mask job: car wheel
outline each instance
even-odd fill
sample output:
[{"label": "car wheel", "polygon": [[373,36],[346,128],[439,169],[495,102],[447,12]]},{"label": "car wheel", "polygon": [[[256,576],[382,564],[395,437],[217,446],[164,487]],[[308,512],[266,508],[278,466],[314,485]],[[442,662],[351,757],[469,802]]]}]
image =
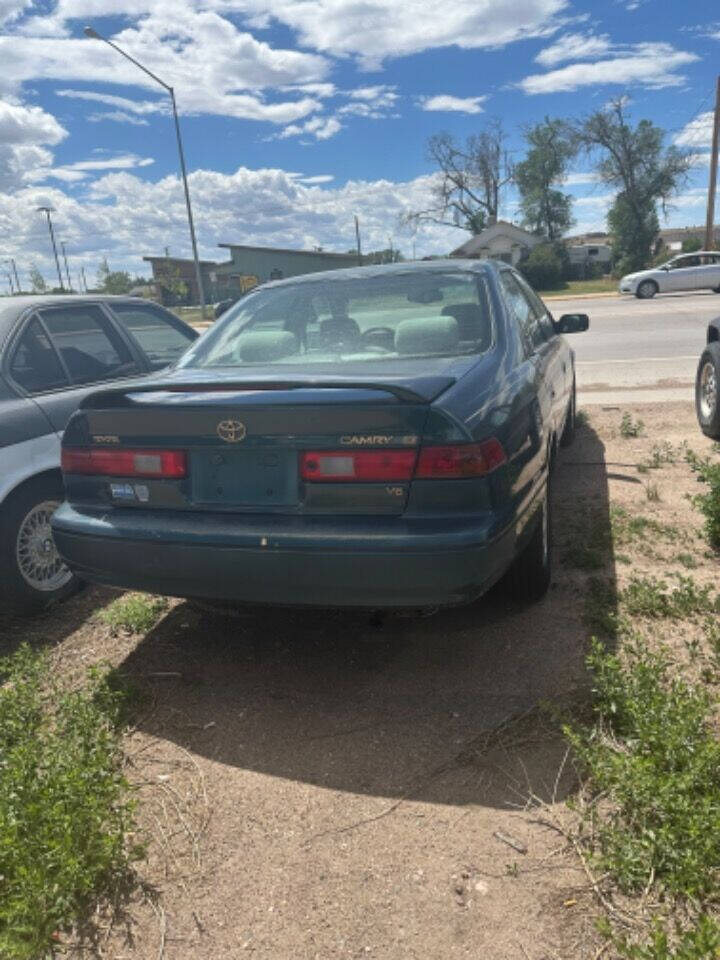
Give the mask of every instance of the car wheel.
[{"label": "car wheel", "polygon": [[645,280],[638,285],[636,293],[636,296],[641,299],[651,299],[658,293],[658,286],[653,280]]},{"label": "car wheel", "polygon": [[66,598],[78,589],[79,581],[64,564],[55,547],[50,528],[50,518],[64,498],[62,483],[51,478],[40,478],[27,484],[10,496],[0,511],[0,608],[18,614],[34,614]]},{"label": "car wheel", "polygon": [[713,292],[717,294],[720,294],[720,285],[719,287],[713,288]]},{"label": "car wheel", "polygon": [[696,378],[696,411],[698,422],[704,434],[716,440],[720,440],[720,404],[719,399],[720,377],[720,342],[710,342],[702,353],[699,363]]},{"label": "car wheel", "polygon": [[572,389],[564,428],[560,440],[561,446],[568,447],[573,443],[576,431],[576,385],[574,380],[573,382]]},{"label": "car wheel", "polygon": [[514,602],[523,605],[539,601],[546,593],[551,583],[551,562],[552,524],[550,490],[548,481],[536,525],[530,540],[516,559],[501,582],[505,595]]}]

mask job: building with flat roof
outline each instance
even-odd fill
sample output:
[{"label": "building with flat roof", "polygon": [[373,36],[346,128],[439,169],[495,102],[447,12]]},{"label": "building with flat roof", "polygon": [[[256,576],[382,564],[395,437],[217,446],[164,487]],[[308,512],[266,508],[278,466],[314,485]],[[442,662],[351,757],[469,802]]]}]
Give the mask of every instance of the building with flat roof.
[{"label": "building with flat roof", "polygon": [[226,279],[253,276],[261,283],[272,280],[358,265],[358,258],[356,254],[301,250],[226,243],[220,243],[220,247],[228,250],[231,258],[229,263],[219,264],[216,270],[218,278]]}]

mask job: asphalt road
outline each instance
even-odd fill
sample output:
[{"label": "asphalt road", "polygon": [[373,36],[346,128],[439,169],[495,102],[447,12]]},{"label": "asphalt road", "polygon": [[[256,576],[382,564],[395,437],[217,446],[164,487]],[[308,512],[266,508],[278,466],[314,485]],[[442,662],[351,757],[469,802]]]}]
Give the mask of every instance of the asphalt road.
[{"label": "asphalt road", "polygon": [[549,305],[555,317],[572,312],[583,312],[590,316],[591,325],[588,333],[569,338],[576,353],[578,386],[583,402],[617,402],[633,400],[673,400],[691,397],[697,363],[705,341],[708,322],[720,314],[720,296],[708,291],[694,294],[668,294],[644,301],[633,297],[581,298],[552,300]]}]

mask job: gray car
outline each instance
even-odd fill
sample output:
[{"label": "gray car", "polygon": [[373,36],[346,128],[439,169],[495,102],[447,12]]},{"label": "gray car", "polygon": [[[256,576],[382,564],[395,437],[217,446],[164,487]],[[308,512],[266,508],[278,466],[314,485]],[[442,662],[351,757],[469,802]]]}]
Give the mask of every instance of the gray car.
[{"label": "gray car", "polygon": [[698,251],[675,257],[657,267],[623,276],[619,284],[619,292],[632,294],[641,299],[651,299],[658,293],[687,292],[709,289],[720,294],[720,251]]},{"label": "gray car", "polygon": [[64,496],[60,468],[60,442],[65,426],[82,399],[99,385],[164,369],[174,362],[198,336],[197,331],[160,306],[137,298],[69,295],[4,298],[0,303],[0,612],[32,613],[70,594],[78,583],[57,555],[50,531],[50,517]]}]

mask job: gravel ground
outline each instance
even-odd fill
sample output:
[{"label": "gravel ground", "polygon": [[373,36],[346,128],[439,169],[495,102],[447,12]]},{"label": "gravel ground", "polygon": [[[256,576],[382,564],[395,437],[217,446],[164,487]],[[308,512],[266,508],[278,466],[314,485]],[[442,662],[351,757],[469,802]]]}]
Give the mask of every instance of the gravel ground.
[{"label": "gravel ground", "polygon": [[577,523],[592,510],[599,524],[609,526],[611,502],[682,529],[684,542],[609,558],[603,575],[623,581],[635,570],[651,572],[680,552],[698,557],[697,578],[717,577],[717,568],[699,539],[700,520],[685,497],[698,488],[687,466],[678,460],[641,475],[635,466],[661,444],[710,449],[696,429],[691,403],[628,407],[646,426],[637,440],[620,437],[621,409],[594,407],[574,446],[561,454],[555,490],[555,569],[553,587],[544,602],[524,610],[510,609],[495,595],[469,607],[410,617],[252,609],[233,619],[209,616],[177,601],[147,636],[113,635],[96,614],[115,594],[90,589],[45,618],[24,625],[0,622],[0,638],[8,648],[22,638],[53,646],[58,669],[73,673],[82,665],[106,659],[136,679],[148,697],[127,742],[127,771],[141,796],[141,823],[152,842],[141,878],[158,896],[136,895],[124,924],[116,920],[96,955],[119,960],[369,958],[433,960],[439,957],[491,958],[495,960],[583,960],[597,955],[596,906],[583,866],[555,827],[568,819],[564,801],[576,784],[561,736],[535,708],[542,701],[566,702],[588,692],[583,659],[589,632],[582,622],[585,573],[563,560],[577,536]]}]

